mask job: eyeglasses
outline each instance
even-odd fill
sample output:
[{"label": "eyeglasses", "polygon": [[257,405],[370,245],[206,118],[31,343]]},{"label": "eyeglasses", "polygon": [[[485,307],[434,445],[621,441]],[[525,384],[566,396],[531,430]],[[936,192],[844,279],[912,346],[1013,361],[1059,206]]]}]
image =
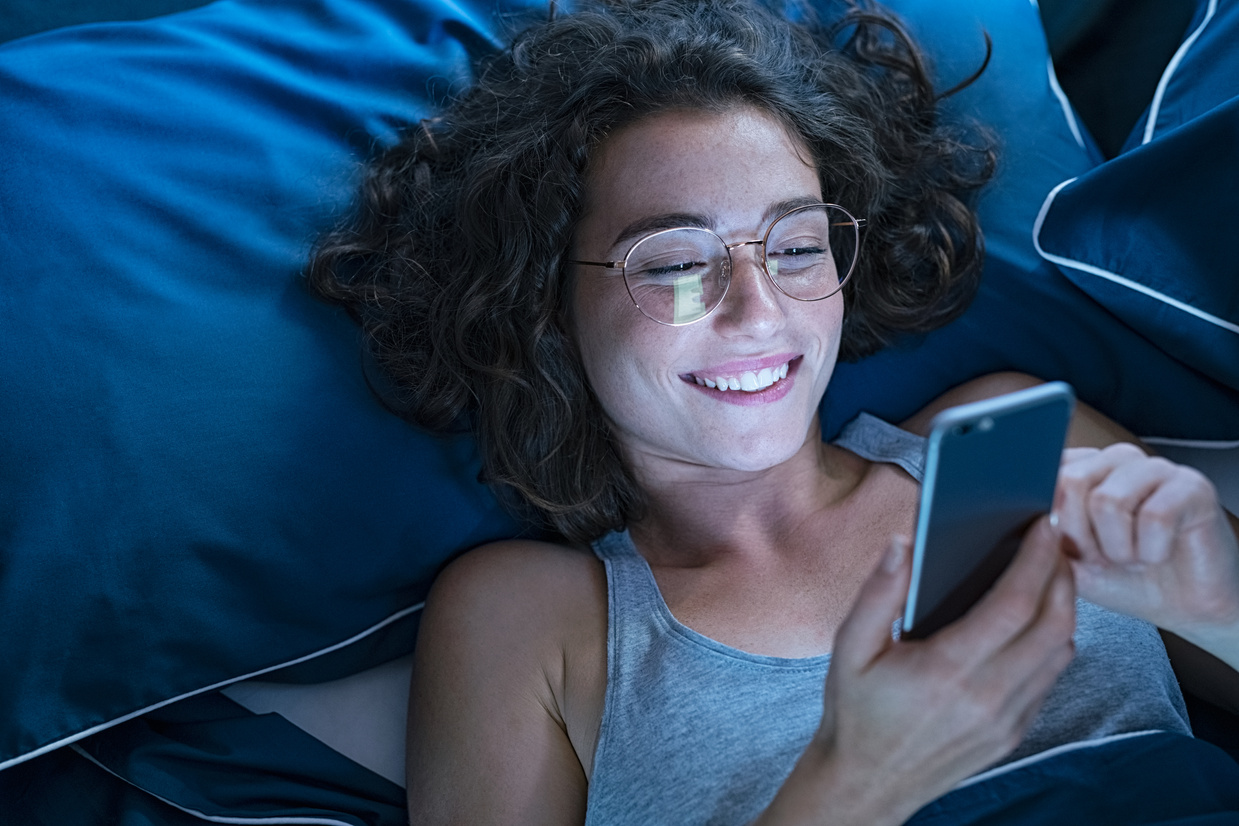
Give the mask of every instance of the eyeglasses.
[{"label": "eyeglasses", "polygon": [[738,247],[761,244],[763,269],[779,292],[799,301],[819,301],[837,293],[851,276],[858,257],[860,229],[867,221],[853,217],[845,208],[832,204],[811,204],[788,211],[771,223],[763,238],[729,244],[711,230],[693,227],[664,229],[642,237],[631,246],[623,259],[609,262],[570,260],[574,264],[621,270],[629,295],[641,312],[654,321],[669,326],[683,326],[703,319],[721,304],[730,284],[733,267],[731,251]]}]

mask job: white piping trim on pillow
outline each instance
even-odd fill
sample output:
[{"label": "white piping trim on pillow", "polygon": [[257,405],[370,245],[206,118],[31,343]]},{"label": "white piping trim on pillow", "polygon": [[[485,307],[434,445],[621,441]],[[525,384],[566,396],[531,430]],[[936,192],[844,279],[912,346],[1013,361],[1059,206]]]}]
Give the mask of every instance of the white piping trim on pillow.
[{"label": "white piping trim on pillow", "polygon": [[1217,0],[1210,0],[1205,16],[1201,23],[1184,41],[1169,62],[1160,79],[1150,106],[1142,140],[1142,144],[1146,144],[1151,141],[1154,136],[1158,114],[1167,88],[1172,76],[1187,53],[1214,16],[1217,6]]},{"label": "white piping trim on pillow", "polygon": [[1167,437],[1146,437],[1140,439],[1146,443],[1173,447],[1192,448],[1224,451],[1234,449],[1239,449],[1239,440],[1223,441],[1186,439]]},{"label": "white piping trim on pillow", "polygon": [[1078,145],[1082,148],[1086,148],[1079,126],[1072,107],[1066,95],[1060,85],[1055,72],[1052,59],[1047,58],[1047,71],[1050,87],[1059,102],[1070,130]]},{"label": "white piping trim on pillow", "polygon": [[349,822],[333,818],[296,816],[253,817],[249,818],[211,815],[181,806],[148,790],[115,772],[89,754],[79,745],[75,744],[69,747],[80,755],[106,772],[167,805],[180,811],[208,822],[226,824],[237,824],[245,826],[354,826]]},{"label": "white piping trim on pillow", "polygon": [[1233,333],[1239,334],[1239,325],[1199,309],[1191,305],[1117,274],[1087,263],[1048,253],[1040,245],[1039,237],[1044,221],[1052,202],[1061,189],[1072,183],[1077,178],[1071,178],[1055,186],[1046,197],[1034,223],[1032,234],[1032,238],[1036,251],[1045,260],[1102,278],[1147,296]]},{"label": "white piping trim on pillow", "polygon": [[[1047,57],[1047,72],[1050,86],[1061,106],[1068,125],[1078,145],[1082,148],[1086,148],[1079,126],[1072,107],[1058,81],[1054,70],[1052,58]],[[1029,0],[1030,4],[1034,9],[1040,20],[1040,12],[1038,0]]]},{"label": "white piping trim on pillow", "polygon": [[[281,663],[212,684],[151,705],[45,745],[32,751],[0,763],[0,771],[34,758],[150,712],[182,700],[238,682],[250,679],[288,667],[303,663],[346,647],[405,617],[422,610],[425,601],[401,610],[370,627],[342,641],[315,652]],[[291,823],[295,821],[271,821]]]},{"label": "white piping trim on pillow", "polygon": [[1061,754],[1136,737],[1159,733],[1160,730],[1146,730],[1105,736],[1089,740],[1062,744],[970,777],[956,785],[953,789],[960,789],[1027,766]]}]

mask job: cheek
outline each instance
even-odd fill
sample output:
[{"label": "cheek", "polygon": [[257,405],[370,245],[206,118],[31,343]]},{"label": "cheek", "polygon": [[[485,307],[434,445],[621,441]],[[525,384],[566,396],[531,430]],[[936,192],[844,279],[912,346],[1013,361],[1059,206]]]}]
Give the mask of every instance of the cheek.
[{"label": "cheek", "polygon": [[832,309],[830,323],[831,337],[833,341],[834,348],[834,352],[837,353],[841,342],[845,316],[843,299],[840,297],[833,301],[834,306]]},{"label": "cheek", "polygon": [[592,278],[587,275],[579,279],[574,291],[572,332],[587,380],[601,400],[604,396],[604,386],[613,380],[618,368],[624,364],[624,355],[629,349],[628,342],[632,334],[629,310],[636,311],[622,283],[613,283],[607,278]]},{"label": "cheek", "polygon": [[844,302],[842,294],[837,294],[817,303],[819,329],[824,330],[824,336],[833,342],[836,350],[840,341],[845,313],[844,308]]},{"label": "cheek", "polygon": [[623,283],[586,286],[578,293],[576,305],[575,339],[586,379],[606,414],[614,423],[628,420],[633,415],[644,416],[650,413],[653,400],[665,392],[677,353],[682,343],[679,332],[672,328],[661,326],[645,317],[632,302]]},{"label": "cheek", "polygon": [[816,303],[813,307],[811,323],[816,333],[820,355],[820,373],[815,382],[817,392],[824,393],[837,365],[841,345],[844,314],[843,303],[841,297],[835,296]]}]

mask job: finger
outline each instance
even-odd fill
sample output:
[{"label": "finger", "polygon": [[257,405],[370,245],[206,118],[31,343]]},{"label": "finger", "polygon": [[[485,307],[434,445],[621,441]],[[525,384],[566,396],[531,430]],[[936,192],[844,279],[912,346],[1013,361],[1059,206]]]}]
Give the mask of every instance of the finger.
[{"label": "finger", "polygon": [[1068,447],[1063,450],[1062,463],[1067,463],[1081,460],[1095,455],[1100,453],[1100,448],[1092,447]]},{"label": "finger", "polygon": [[1099,562],[1102,556],[1088,507],[1088,499],[1092,490],[1119,465],[1145,456],[1135,445],[1117,444],[1100,451],[1068,451],[1074,458],[1068,456],[1060,467],[1055,493],[1054,508],[1057,530],[1063,539],[1063,545],[1072,550],[1082,559],[1089,562]]},{"label": "finger", "polygon": [[[1132,461],[1117,466],[1093,488],[1088,497],[1087,509],[1093,524],[1093,532],[1104,558],[1115,563],[1124,564],[1138,560],[1137,520],[1149,497],[1175,476],[1175,466],[1165,459],[1144,457],[1137,461]],[[1173,536],[1173,526],[1150,524],[1148,552],[1156,555],[1159,562],[1168,556]],[[1164,518],[1175,519],[1172,512],[1163,513],[1159,511],[1150,515],[1151,522],[1155,523]],[[1176,497],[1166,503],[1172,507],[1180,499]]]},{"label": "finger", "polygon": [[1118,567],[1110,563],[1095,564],[1073,561],[1073,569],[1079,593],[1087,600],[1117,612],[1148,618],[1146,611],[1161,604],[1156,581],[1133,567]]},{"label": "finger", "polygon": [[891,632],[892,624],[900,614],[906,599],[910,578],[910,542],[906,537],[895,536],[882,560],[863,585],[855,603],[837,632],[832,656],[833,662],[850,670],[863,670],[880,654],[892,645]]},{"label": "finger", "polygon": [[1070,564],[1066,559],[1060,559],[1050,586],[1047,590],[1038,615],[1025,631],[994,657],[991,667],[993,675],[1016,688],[1009,691],[1003,713],[1010,718],[1020,719],[1023,731],[1075,653],[1073,638],[1076,616],[1076,591]]},{"label": "finger", "polygon": [[1165,478],[1142,502],[1135,519],[1135,558],[1142,562],[1154,564],[1169,560],[1181,536],[1195,525],[1211,522],[1217,519],[1216,494],[1211,482],[1196,470],[1165,462]]},{"label": "finger", "polygon": [[940,635],[948,644],[958,645],[967,653],[966,660],[976,661],[990,657],[1024,632],[1039,614],[1055,576],[1061,556],[1058,549],[1058,537],[1050,527],[1048,516],[1037,519],[1024,534],[1020,546],[1011,563],[987,594],[960,620],[944,629]]},{"label": "finger", "polygon": [[1019,679],[1035,687],[1045,677],[1052,683],[1054,677],[1043,675],[1049,663],[1066,656],[1067,662],[1074,650],[1072,640],[1075,629],[1077,590],[1071,561],[1059,557],[1049,586],[1045,591],[1036,615],[1028,625],[1025,632],[1013,638],[1009,645],[996,655],[994,661],[999,671],[1019,675]]},{"label": "finger", "polygon": [[1087,508],[1087,494],[1103,476],[1103,471],[1089,458],[1061,466],[1056,485],[1052,515],[1054,529],[1060,537],[1061,544],[1081,559],[1096,560],[1100,555],[1099,547],[1092,530],[1092,525]]},{"label": "finger", "polygon": [[1046,699],[1075,655],[1075,647],[1072,640],[1068,639],[1063,643],[1047,650],[1043,661],[1028,672],[1026,678],[1019,683],[1019,688],[1012,698],[1007,711],[1016,717],[1016,728],[1022,740],[1041,709]]},{"label": "finger", "polygon": [[965,666],[964,690],[987,724],[1006,743],[1003,754],[1017,745],[1055,682],[1074,654],[1071,638],[1074,628],[1075,593],[1069,565],[1059,556],[1051,583],[1044,593],[1035,619],[1005,647],[991,657]]}]

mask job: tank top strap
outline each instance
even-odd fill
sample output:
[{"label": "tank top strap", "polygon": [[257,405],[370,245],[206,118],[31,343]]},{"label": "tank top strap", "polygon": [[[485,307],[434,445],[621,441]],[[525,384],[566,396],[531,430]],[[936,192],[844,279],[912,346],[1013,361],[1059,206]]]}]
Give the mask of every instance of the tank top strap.
[{"label": "tank top strap", "polygon": [[845,426],[833,443],[870,461],[896,464],[905,470],[918,482],[923,481],[925,462],[926,439],[896,426],[868,413],[862,412]]},{"label": "tank top strap", "polygon": [[612,607],[623,606],[619,616],[611,618],[613,623],[629,621],[631,617],[649,617],[662,611],[664,604],[651,570],[636,548],[628,531],[623,530],[610,533],[595,541],[592,545],[595,555],[603,562],[606,569]]}]

